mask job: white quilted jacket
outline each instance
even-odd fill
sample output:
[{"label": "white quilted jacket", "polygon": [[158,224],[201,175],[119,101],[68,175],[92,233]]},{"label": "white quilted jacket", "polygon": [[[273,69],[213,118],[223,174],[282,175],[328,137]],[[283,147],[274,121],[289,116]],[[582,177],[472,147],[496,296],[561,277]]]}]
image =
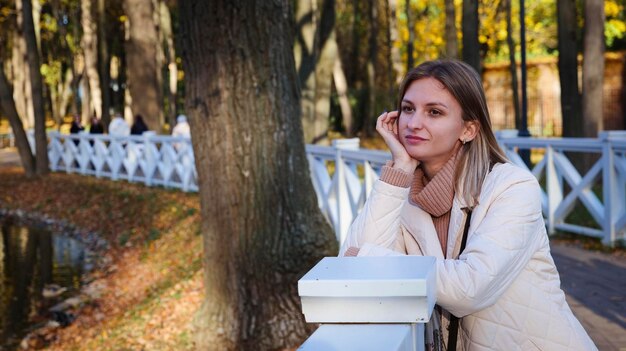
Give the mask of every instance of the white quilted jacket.
[{"label": "white quilted jacket", "polygon": [[[571,311],[560,288],[560,279],[551,255],[541,208],[541,193],[536,179],[528,172],[510,164],[497,164],[485,179],[478,205],[473,209],[465,251],[456,259],[445,259],[430,215],[408,201],[409,189],[391,185],[380,180],[376,182],[364,208],[352,224],[347,238],[341,247],[340,256],[349,246],[361,248],[359,255],[376,254],[368,251],[384,248],[407,254],[435,256],[437,260],[437,303],[452,314],[462,318],[457,350],[541,350],[545,351],[574,350],[598,350]],[[460,198],[456,197],[452,208],[446,257],[457,257],[466,215]]]}]

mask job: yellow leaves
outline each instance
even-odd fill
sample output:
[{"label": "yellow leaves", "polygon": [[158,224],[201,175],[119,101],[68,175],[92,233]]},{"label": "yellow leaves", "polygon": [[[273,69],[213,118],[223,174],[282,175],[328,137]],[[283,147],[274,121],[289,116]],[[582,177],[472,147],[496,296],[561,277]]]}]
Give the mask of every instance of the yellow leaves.
[{"label": "yellow leaves", "polygon": [[608,0],[610,1],[605,1],[605,14],[607,18],[611,17],[615,17],[619,16],[622,12],[624,7],[620,4],[614,1]]},{"label": "yellow leaves", "polygon": [[507,32],[506,29],[500,28],[497,32],[497,36],[496,34],[497,39],[502,41],[506,40],[507,36]]}]

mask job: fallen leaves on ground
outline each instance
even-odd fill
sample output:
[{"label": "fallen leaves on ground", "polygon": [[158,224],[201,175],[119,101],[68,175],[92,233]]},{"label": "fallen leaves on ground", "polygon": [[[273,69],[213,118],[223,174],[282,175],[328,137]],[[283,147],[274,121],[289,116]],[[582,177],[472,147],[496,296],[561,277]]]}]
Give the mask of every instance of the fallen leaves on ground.
[{"label": "fallen leaves on ground", "polygon": [[[141,184],[133,184],[123,181],[113,181],[78,175],[55,173],[35,179],[26,179],[19,168],[0,168],[0,208],[36,213],[59,220],[64,220],[87,232],[95,232],[107,240],[111,246],[109,250],[100,254],[107,256],[111,263],[92,272],[90,285],[100,286],[100,295],[84,305],[78,313],[78,317],[70,326],[49,331],[43,336],[47,350],[185,350],[193,348],[192,333],[192,320],[202,301],[203,294],[201,266],[202,248],[198,195],[160,188],[148,188]],[[41,343],[33,342],[30,349],[41,348]]]}]

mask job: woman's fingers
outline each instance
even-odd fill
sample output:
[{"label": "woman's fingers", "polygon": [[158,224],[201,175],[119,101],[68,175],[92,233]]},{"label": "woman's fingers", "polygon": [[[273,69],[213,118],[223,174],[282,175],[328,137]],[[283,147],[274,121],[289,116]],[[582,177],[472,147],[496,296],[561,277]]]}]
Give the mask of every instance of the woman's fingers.
[{"label": "woman's fingers", "polygon": [[386,112],[382,114],[378,117],[377,122],[376,128],[383,138],[392,137],[397,140],[398,138],[398,131],[397,124],[398,114],[396,110],[391,112]]}]

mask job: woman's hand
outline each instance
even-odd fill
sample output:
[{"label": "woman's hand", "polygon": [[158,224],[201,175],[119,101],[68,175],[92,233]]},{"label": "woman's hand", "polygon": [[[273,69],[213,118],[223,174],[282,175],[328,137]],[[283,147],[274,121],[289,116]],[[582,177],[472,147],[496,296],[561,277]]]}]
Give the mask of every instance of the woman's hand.
[{"label": "woman's hand", "polygon": [[377,120],[376,129],[383,138],[391,152],[394,164],[393,167],[401,169],[408,173],[413,173],[419,162],[410,156],[400,141],[398,129],[398,125],[399,111],[392,111],[390,112],[386,112],[379,116]]}]

